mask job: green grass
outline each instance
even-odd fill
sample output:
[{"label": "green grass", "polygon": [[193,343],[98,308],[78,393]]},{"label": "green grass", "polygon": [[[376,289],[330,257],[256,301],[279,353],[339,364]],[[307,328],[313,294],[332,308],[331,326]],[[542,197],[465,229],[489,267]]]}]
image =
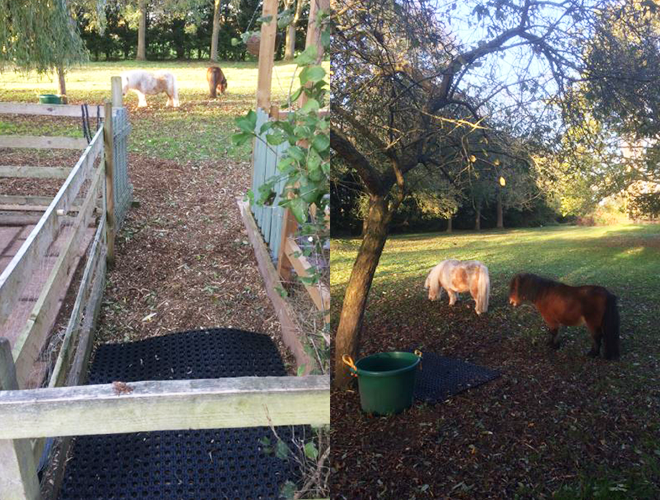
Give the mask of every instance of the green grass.
[{"label": "green grass", "polygon": [[[218,160],[225,156],[239,160],[249,160],[251,144],[236,149],[230,145],[230,137],[235,132],[234,119],[256,106],[257,62],[219,62],[228,80],[228,91],[215,100],[209,98],[206,77],[207,61],[183,62],[175,61],[138,63],[134,61],[92,63],[71,70],[67,76],[67,94],[70,104],[88,103],[93,117],[97,105],[110,98],[110,78],[130,69],[167,70],[174,73],[178,82],[181,107],[177,109],[164,107],[168,97],[163,94],[147,97],[148,109],[137,109],[137,95],[129,93],[124,100],[131,113],[132,133],[129,145],[131,152],[182,162],[193,161]],[[38,102],[38,95],[44,93],[57,93],[57,82],[54,76],[25,75],[9,71],[0,74],[0,101],[25,102]],[[83,136],[77,120],[45,120],[15,119],[3,116],[0,120],[0,134]],[[274,67],[272,84],[273,103],[285,103],[296,69],[295,64],[277,62]]]},{"label": "green grass", "polygon": [[[558,499],[623,498],[656,498],[660,493],[660,436],[657,425],[660,387],[658,320],[658,295],[660,291],[660,225],[622,225],[606,227],[556,227],[497,231],[396,235],[389,238],[380,261],[370,293],[362,334],[363,355],[378,350],[409,348],[413,337],[416,345],[428,344],[429,352],[448,352],[458,357],[482,356],[481,362],[494,368],[505,366],[511,380],[520,376],[517,371],[528,374],[527,386],[534,387],[536,374],[528,365],[540,362],[540,380],[550,371],[561,383],[576,384],[593,377],[581,390],[587,404],[578,414],[581,418],[576,429],[566,428],[562,408],[576,404],[568,396],[565,403],[559,395],[545,413],[526,416],[540,427],[539,421],[558,422],[557,428],[548,428],[548,436],[540,445],[549,445],[552,455],[548,463],[568,462],[568,470],[578,465],[576,477],[550,489]],[[517,272],[531,272],[572,284],[598,284],[606,287],[619,297],[623,356],[620,361],[611,363],[590,360],[583,355],[590,346],[585,327],[562,328],[563,347],[553,356],[545,346],[544,323],[532,305],[513,309],[508,304],[508,283]],[[450,258],[480,260],[488,266],[491,280],[491,305],[487,314],[477,319],[466,293],[450,314],[445,293],[440,303],[429,304],[423,286],[426,275],[439,261]],[[601,444],[629,455],[619,463],[573,462],[570,457],[578,448],[595,444],[589,428],[598,424],[601,415],[607,415],[614,403],[627,411],[615,433],[596,431],[605,438]],[[331,246],[331,284],[334,326],[338,322],[341,303],[359,245],[360,239],[333,239]],[[504,351],[515,353],[508,359],[496,361],[467,345],[491,341],[500,337]],[[444,413],[440,406],[418,407],[417,419],[432,419]],[[544,471],[546,460],[531,457],[530,462],[537,471]],[[500,404],[501,399],[489,400],[486,389],[481,396],[490,407]],[[463,432],[471,432],[476,424],[465,417]],[[413,411],[401,418],[415,420]],[[516,403],[530,412],[523,399]],[[603,376],[594,376],[593,369],[602,370]],[[522,492],[520,498],[538,497]],[[609,401],[599,408],[598,401]]]}]

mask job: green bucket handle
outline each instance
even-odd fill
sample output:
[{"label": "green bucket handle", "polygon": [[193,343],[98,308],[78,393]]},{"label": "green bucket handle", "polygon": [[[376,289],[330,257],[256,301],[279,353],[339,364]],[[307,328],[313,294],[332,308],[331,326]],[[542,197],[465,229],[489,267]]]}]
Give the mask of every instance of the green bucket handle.
[{"label": "green bucket handle", "polygon": [[[342,360],[349,368],[351,375],[358,378],[358,370],[351,356],[346,354],[342,356]],[[414,350],[414,354],[420,358],[420,371],[422,368],[421,360],[423,359],[423,353],[419,350]]]}]

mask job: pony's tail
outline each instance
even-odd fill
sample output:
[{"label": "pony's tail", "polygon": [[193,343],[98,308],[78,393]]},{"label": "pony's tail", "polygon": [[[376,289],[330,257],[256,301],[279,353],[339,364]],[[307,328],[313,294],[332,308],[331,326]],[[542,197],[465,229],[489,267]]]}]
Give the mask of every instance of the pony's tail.
[{"label": "pony's tail", "polygon": [[619,357],[620,353],[619,341],[620,319],[617,304],[617,297],[609,292],[606,301],[606,306],[602,323],[602,329],[604,340],[604,357],[607,359],[615,359]]},{"label": "pony's tail", "polygon": [[440,286],[439,280],[440,266],[437,266],[432,269],[427,278],[425,284],[425,289],[429,289],[429,300],[436,300],[439,298]]},{"label": "pony's tail", "polygon": [[479,314],[487,312],[489,303],[490,284],[489,275],[487,267],[482,265],[479,269],[479,273],[478,292],[476,312]]}]

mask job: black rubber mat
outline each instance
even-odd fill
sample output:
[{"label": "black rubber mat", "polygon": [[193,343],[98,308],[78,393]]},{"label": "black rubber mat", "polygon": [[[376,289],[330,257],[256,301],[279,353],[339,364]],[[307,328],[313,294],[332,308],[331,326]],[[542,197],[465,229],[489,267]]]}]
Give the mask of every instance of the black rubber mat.
[{"label": "black rubber mat", "polygon": [[499,372],[455,359],[424,352],[421,370],[418,369],[414,394],[415,399],[421,400],[430,403],[442,402],[449,397],[471,388],[479,386],[500,376]]},{"label": "black rubber mat", "polygon": [[[168,431],[80,437],[76,438],[59,498],[63,500],[176,499],[204,500],[223,499],[280,499],[281,486],[288,480],[296,481],[299,473],[291,460],[282,460],[263,449],[274,440],[272,430],[266,427],[252,428],[190,431]],[[191,379],[252,376],[285,376],[286,372],[276,347],[269,336],[232,329],[213,329],[173,334],[131,343],[101,345],[90,368],[89,384],[121,381]],[[300,427],[276,427],[279,437],[285,442],[291,442],[294,432],[296,440],[303,439],[308,429]]]}]

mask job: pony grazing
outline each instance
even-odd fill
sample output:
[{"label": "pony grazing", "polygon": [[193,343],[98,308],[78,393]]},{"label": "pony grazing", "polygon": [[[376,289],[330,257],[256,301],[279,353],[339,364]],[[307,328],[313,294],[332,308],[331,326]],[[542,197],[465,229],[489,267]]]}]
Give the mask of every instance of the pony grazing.
[{"label": "pony grazing", "polygon": [[475,312],[479,314],[487,312],[488,308],[490,288],[489,272],[486,266],[478,261],[461,261],[452,259],[443,261],[433,268],[426,279],[425,288],[429,290],[429,300],[435,301],[441,297],[442,289],[446,290],[449,296],[449,306],[455,305],[458,297],[458,293],[469,292],[476,302]]},{"label": "pony grazing", "polygon": [[556,349],[559,348],[558,334],[560,325],[573,326],[586,324],[592,337],[593,345],[588,355],[594,357],[599,356],[602,342],[604,340],[604,356],[607,360],[619,357],[619,336],[620,320],[616,301],[617,297],[601,286],[570,286],[531,274],[517,274],[510,283],[509,303],[515,307],[526,301],[532,302],[543,317],[550,331],[548,345]]},{"label": "pony grazing", "polygon": [[134,92],[138,95],[139,102],[138,107],[147,107],[145,95],[151,95],[163,92],[167,94],[168,98],[167,106],[179,107],[179,98],[176,78],[172,73],[164,71],[160,71],[153,73],[141,70],[134,70],[121,73],[122,85],[122,89],[124,96],[130,90]]},{"label": "pony grazing", "polygon": [[209,87],[210,97],[212,98],[216,98],[218,89],[222,94],[224,94],[228,86],[226,78],[220,67],[214,66],[208,68],[206,76]]}]

